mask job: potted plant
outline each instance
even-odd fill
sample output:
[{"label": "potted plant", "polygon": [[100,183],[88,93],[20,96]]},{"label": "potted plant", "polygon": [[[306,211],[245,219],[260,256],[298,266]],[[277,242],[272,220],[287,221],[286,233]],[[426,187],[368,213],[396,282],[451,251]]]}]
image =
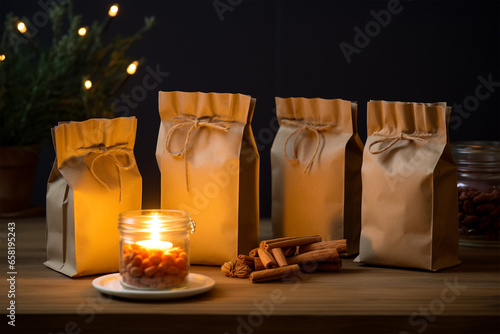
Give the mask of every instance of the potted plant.
[{"label": "potted plant", "polygon": [[50,140],[50,129],[60,121],[79,121],[97,117],[113,118],[111,102],[128,78],[142,61],[133,61],[125,55],[125,51],[156,23],[154,17],[146,18],[144,26],[133,36],[106,39],[105,32],[118,11],[118,5],[112,5],[104,22],[95,22],[88,27],[83,27],[81,15],[74,15],[72,3],[59,4],[54,1],[48,13],[52,28],[53,36],[51,45],[44,47],[37,42],[38,35],[33,32],[32,25],[11,14],[6,15],[5,28],[0,44],[0,181],[0,214],[22,211],[30,207],[31,198],[40,145]]}]

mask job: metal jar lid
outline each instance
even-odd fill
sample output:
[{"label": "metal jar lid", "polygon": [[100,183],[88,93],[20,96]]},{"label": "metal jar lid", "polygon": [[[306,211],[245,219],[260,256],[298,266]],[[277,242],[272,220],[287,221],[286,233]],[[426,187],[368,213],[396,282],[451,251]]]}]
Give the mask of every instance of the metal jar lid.
[{"label": "metal jar lid", "polygon": [[460,142],[451,143],[452,152],[457,165],[458,170],[473,172],[477,172],[500,173],[500,141],[464,141]]}]

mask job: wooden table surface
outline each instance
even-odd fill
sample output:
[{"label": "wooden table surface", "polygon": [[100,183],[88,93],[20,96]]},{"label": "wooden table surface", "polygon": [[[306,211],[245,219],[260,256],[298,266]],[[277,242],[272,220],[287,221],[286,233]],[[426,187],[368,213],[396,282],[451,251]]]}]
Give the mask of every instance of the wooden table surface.
[{"label": "wooden table surface", "polygon": [[[209,293],[185,299],[162,301],[142,301],[111,298],[96,291],[90,283],[96,276],[71,279],[44,266],[45,256],[45,218],[16,219],[16,262],[15,301],[16,310],[15,327],[8,325],[7,309],[9,300],[7,280],[2,278],[0,286],[1,333],[163,333],[167,332],[186,333],[395,333],[500,333],[500,248],[460,248],[461,265],[438,273],[368,266],[354,263],[352,258],[344,260],[341,273],[313,273],[294,283],[274,282],[253,284],[247,279],[227,278],[220,271],[220,267],[192,266],[191,272],[212,277],[217,283]],[[7,272],[7,221],[2,220],[0,234],[2,259],[0,268],[3,278]],[[262,223],[261,235],[269,232],[269,220]]]}]

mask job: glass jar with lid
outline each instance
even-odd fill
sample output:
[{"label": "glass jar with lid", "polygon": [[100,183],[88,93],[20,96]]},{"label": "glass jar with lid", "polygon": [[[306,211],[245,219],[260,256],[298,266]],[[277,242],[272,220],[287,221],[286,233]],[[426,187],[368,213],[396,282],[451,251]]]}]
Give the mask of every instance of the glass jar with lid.
[{"label": "glass jar with lid", "polygon": [[121,282],[124,287],[129,288],[152,290],[181,288],[187,286],[190,263],[189,250],[190,234],[194,232],[195,224],[186,212],[171,210],[138,210],[136,211],[128,211],[120,214],[118,227],[120,232],[120,272]]},{"label": "glass jar with lid", "polygon": [[461,244],[473,246],[500,246],[500,141],[467,141],[452,143],[452,151],[457,167],[457,183],[459,207],[459,235]]}]

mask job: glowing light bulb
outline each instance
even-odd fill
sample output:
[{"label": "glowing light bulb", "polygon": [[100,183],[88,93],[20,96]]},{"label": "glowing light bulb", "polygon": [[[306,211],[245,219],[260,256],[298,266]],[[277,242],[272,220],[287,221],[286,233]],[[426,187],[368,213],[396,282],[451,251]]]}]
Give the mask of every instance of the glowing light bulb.
[{"label": "glowing light bulb", "polygon": [[111,6],[108,12],[108,15],[111,17],[115,17],[117,14],[119,9],[118,4],[115,4]]},{"label": "glowing light bulb", "polygon": [[88,90],[92,87],[92,82],[90,80],[86,80],[84,83],[85,88]]},{"label": "glowing light bulb", "polygon": [[138,64],[138,61],[135,61],[131,63],[127,68],[127,72],[129,75],[133,75],[136,72]]},{"label": "glowing light bulb", "polygon": [[81,36],[85,36],[87,32],[87,29],[84,27],[83,27],[78,30],[78,34]]},{"label": "glowing light bulb", "polygon": [[27,30],[27,28],[24,22],[20,21],[17,26],[18,31],[24,34]]},{"label": "glowing light bulb", "polygon": [[4,61],[6,57],[4,54],[0,54],[0,61]]}]

